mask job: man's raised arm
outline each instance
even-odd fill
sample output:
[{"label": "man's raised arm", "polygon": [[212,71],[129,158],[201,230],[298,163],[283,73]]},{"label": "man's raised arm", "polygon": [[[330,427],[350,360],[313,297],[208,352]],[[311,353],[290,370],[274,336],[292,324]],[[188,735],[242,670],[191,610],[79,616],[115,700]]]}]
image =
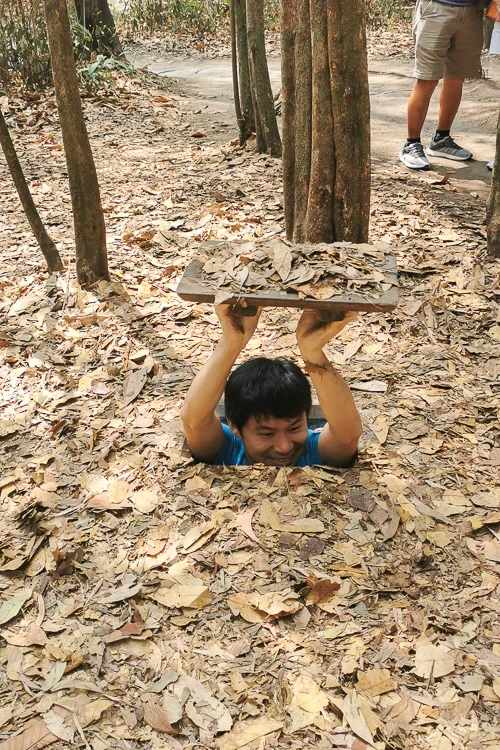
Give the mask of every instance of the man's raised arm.
[{"label": "man's raised arm", "polygon": [[219,419],[215,412],[216,407],[222,395],[231,370],[239,354],[245,347],[256,329],[261,312],[261,307],[255,316],[235,316],[230,305],[220,305],[215,308],[222,330],[221,338],[211,356],[196,376],[188,391],[181,413],[184,432],[190,449],[194,456],[207,462],[214,461],[223,444],[223,430]]},{"label": "man's raised arm", "polygon": [[355,455],[362,430],[361,420],[349,387],[338,371],[330,363],[323,351],[324,346],[346,326],[357,314],[352,312],[347,312],[342,320],[325,323],[318,318],[314,310],[304,310],[299,321],[296,334],[299,347],[305,367],[315,387],[322,410],[327,422],[322,431],[318,443],[319,453],[323,462],[328,465],[339,466],[348,465]]}]

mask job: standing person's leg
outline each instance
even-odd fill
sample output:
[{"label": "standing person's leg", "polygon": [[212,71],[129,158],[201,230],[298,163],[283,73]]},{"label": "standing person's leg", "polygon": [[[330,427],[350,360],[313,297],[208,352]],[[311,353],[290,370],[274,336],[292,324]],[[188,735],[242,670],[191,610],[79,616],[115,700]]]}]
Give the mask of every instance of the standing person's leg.
[{"label": "standing person's leg", "polygon": [[458,145],[451,136],[450,132],[461,102],[464,79],[481,77],[481,66],[480,59],[483,42],[483,12],[474,5],[465,7],[456,9],[457,18],[447,57],[442,89],[440,99],[440,107],[436,133],[431,141],[428,154],[458,161],[466,161],[472,157],[472,152]]},{"label": "standing person's leg", "polygon": [[432,95],[438,83],[438,80],[426,80],[418,79],[415,83],[408,102],[407,114],[408,126],[408,139],[420,139],[422,130],[427,114]]},{"label": "standing person's leg", "polygon": [[415,63],[414,76],[417,80],[410,95],[407,112],[408,120],[408,138],[399,155],[400,161],[407,167],[413,169],[429,169],[430,165],[421,142],[421,133],[427,114],[431,98],[439,80],[443,77],[447,52],[449,44],[449,35],[447,31],[443,31],[442,10],[446,6],[434,0],[418,0],[413,23],[413,34],[415,42]]},{"label": "standing person's leg", "polygon": [[437,125],[437,130],[446,130],[450,131],[459,108],[461,102],[464,80],[457,78],[444,78],[440,96],[440,104]]}]

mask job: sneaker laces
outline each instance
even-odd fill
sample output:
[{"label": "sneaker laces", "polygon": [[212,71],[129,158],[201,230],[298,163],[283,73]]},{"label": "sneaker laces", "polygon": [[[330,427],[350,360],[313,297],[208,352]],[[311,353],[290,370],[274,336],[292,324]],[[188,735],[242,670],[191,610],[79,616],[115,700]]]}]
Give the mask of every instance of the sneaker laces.
[{"label": "sneaker laces", "polygon": [[419,157],[425,157],[424,149],[423,144],[419,141],[413,142],[405,145],[404,151]]}]

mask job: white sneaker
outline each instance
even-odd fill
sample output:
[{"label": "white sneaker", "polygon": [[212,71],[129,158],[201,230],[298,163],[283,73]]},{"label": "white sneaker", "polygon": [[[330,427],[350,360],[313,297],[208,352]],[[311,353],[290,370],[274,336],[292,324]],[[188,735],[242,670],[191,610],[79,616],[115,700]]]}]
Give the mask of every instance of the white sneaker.
[{"label": "white sneaker", "polygon": [[430,164],[425,154],[422,142],[418,142],[406,143],[399,154],[399,159],[407,168],[421,170],[430,170]]},{"label": "white sneaker", "polygon": [[492,161],[486,164],[487,168],[488,169],[492,171],[493,170],[494,162],[495,161]]}]

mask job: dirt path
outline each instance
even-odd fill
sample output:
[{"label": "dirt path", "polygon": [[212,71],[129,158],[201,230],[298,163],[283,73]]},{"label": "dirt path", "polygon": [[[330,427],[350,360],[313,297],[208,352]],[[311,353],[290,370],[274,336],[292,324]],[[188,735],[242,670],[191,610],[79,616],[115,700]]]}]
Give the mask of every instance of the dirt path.
[{"label": "dirt path", "polygon": [[[453,172],[456,179],[463,181],[470,190],[484,197],[489,189],[490,176],[484,164],[493,158],[498,107],[500,96],[500,57],[485,57],[483,63],[488,78],[466,82],[463,99],[454,130],[457,139],[474,153],[474,159],[466,163],[451,162],[441,159],[433,159],[432,166],[437,173]],[[137,47],[127,53],[134,65],[177,80],[179,93],[183,94],[192,106],[193,122],[198,116],[200,124],[206,125],[208,116],[213,137],[219,131],[223,139],[227,139],[228,127],[234,127],[234,116],[230,60],[226,58],[210,59],[195,59],[154,55]],[[370,61],[369,71],[372,123],[372,158],[374,170],[397,163],[397,154],[406,135],[406,104],[412,84],[413,60],[392,57]],[[434,95],[423,137],[424,145],[430,139],[437,116],[438,96]],[[280,59],[273,57],[268,60],[273,91],[277,92],[280,87]]]}]

